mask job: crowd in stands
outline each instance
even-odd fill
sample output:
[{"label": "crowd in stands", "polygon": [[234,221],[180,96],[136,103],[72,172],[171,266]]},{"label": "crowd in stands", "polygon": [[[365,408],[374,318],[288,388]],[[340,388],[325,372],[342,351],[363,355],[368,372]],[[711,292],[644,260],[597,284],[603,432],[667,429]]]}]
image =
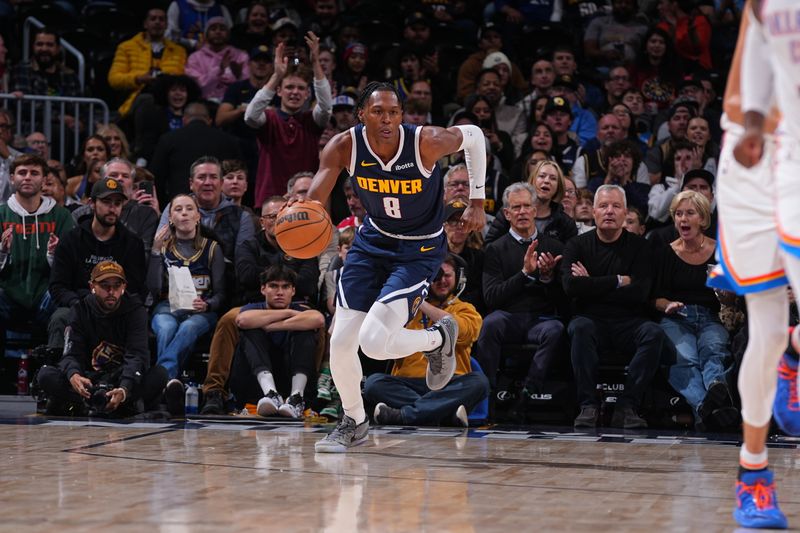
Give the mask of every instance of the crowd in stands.
[{"label": "crowd in stands", "polygon": [[[706,272],[716,261],[714,183],[721,140],[721,99],[743,0],[438,0],[415,2],[364,0],[181,0],[145,3],[65,0],[45,4],[68,20],[107,9],[107,28],[92,28],[101,44],[115,36],[113,60],[96,64],[85,89],[65,62],[57,16],[31,34],[29,61],[22,61],[21,21],[37,12],[37,2],[0,0],[0,11],[18,23],[0,26],[0,88],[6,108],[0,110],[0,323],[32,322],[47,333],[47,345],[65,354],[39,377],[51,414],[81,413],[93,386],[108,381],[109,409],[133,415],[162,401],[177,413],[191,361],[205,351],[202,413],[221,415],[254,403],[257,414],[300,418],[309,406],[333,419],[342,414],[327,360],[326,331],[335,315],[335,286],[356,228],[365,220],[356,182],[342,174],[328,206],[337,230],[326,251],[317,259],[296,260],[282,251],[273,233],[277,214],[288,198],[304,198],[327,140],[356,124],[362,89],[373,79],[392,84],[404,106],[404,121],[419,126],[478,125],[485,133],[487,169],[484,231],[467,233],[459,217],[469,203],[469,179],[460,153],[442,160],[449,255],[409,327],[425,328],[448,312],[459,322],[456,379],[435,393],[424,386],[425,360],[419,353],[386,367],[364,358],[365,396],[379,423],[467,425],[467,413],[489,396],[491,420],[499,413],[500,375],[519,383],[509,413],[520,422],[546,393],[554,369],[566,369],[575,388],[575,426],[594,427],[601,421],[600,367],[626,367],[611,424],[626,428],[645,428],[648,397],[660,375],[684,401],[697,429],[735,424],[736,360],[743,348],[743,302],[705,287]],[[55,158],[55,140],[13,110],[21,95],[99,96],[114,110],[109,124],[91,124],[83,114],[56,114],[51,120],[81,134],[75,157]],[[529,353],[521,366],[508,366],[506,346],[526,345]],[[106,328],[84,326],[100,315]]]}]

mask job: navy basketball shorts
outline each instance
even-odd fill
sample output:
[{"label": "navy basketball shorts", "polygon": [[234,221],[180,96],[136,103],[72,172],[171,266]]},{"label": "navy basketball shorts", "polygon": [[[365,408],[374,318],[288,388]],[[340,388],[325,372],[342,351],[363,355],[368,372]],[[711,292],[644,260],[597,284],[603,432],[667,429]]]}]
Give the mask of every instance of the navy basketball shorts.
[{"label": "navy basketball shorts", "polygon": [[444,233],[434,238],[418,240],[403,240],[383,235],[368,224],[363,224],[357,232],[353,244],[347,255],[337,289],[336,301],[338,305],[344,308],[367,312],[376,301],[387,304],[397,299],[406,299],[408,306],[408,321],[413,317],[422,301],[426,298],[430,284],[438,272],[447,254],[447,242]]}]

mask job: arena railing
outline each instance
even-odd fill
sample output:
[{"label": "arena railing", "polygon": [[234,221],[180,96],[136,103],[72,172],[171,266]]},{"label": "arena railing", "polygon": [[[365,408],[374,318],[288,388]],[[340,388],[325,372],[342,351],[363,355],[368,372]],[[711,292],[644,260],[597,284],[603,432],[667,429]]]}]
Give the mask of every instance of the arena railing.
[{"label": "arena railing", "polygon": [[[97,123],[109,123],[109,107],[102,99],[79,97],[63,97],[32,95],[24,95],[20,98],[12,94],[0,93],[0,104],[14,116],[15,134],[26,136],[35,131],[42,131],[50,143],[57,140],[59,161],[66,162],[79,150],[80,142],[83,137],[93,134]],[[66,115],[76,117],[73,126],[69,129],[62,118]],[[54,147],[50,145],[50,157],[54,158]],[[68,142],[72,145],[70,150]]]}]

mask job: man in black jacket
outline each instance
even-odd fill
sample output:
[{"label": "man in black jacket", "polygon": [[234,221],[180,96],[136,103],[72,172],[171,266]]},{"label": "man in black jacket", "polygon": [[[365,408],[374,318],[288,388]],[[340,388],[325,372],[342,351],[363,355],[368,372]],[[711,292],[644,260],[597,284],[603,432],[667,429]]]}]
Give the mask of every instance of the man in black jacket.
[{"label": "man in black jacket", "polygon": [[[150,368],[150,356],[147,344],[147,312],[138,296],[126,294],[127,283],[124,268],[112,261],[102,261],[93,268],[89,285],[91,292],[82,297],[70,310],[69,325],[65,333],[65,352],[57,367],[45,365],[38,374],[39,385],[49,397],[47,414],[81,414],[83,400],[90,405],[95,414],[117,412],[122,407],[127,413],[155,408],[167,381],[167,371],[161,366]],[[135,405],[141,397],[143,405]]]},{"label": "man in black jacket", "polygon": [[190,167],[200,157],[210,155],[221,161],[229,159],[241,159],[241,152],[236,138],[212,126],[209,111],[204,103],[190,103],[185,109],[183,119],[183,127],[177,130],[165,133],[160,137],[151,162],[147,167],[156,177],[157,192],[160,205],[166,205],[176,194],[189,192],[189,185],[186,180],[186,176],[190,175]]},{"label": "man in black jacket", "polygon": [[564,300],[557,273],[556,266],[561,259],[563,245],[557,240],[537,232],[536,223],[535,190],[528,183],[514,183],[504,190],[503,197],[503,211],[511,226],[508,232],[487,247],[484,260],[483,281],[484,300],[491,311],[485,319],[477,343],[477,357],[493,388],[496,387],[496,376],[504,343],[534,343],[537,347],[524,381],[523,400],[541,391],[549,368],[563,342],[564,325],[558,318],[558,309]]},{"label": "man in black jacket", "polygon": [[[294,299],[312,305],[316,303],[317,295],[317,282],[319,275],[318,262],[316,258],[301,260],[292,258],[280,249],[275,238],[274,229],[277,214],[286,201],[283,197],[276,196],[267,199],[262,207],[261,223],[263,230],[253,239],[246,241],[237,251],[236,260],[239,294],[242,295],[241,303],[247,304],[262,300],[260,277],[267,267],[278,265],[285,265],[296,273],[295,290]],[[239,330],[236,320],[241,308],[235,307],[222,316],[217,323],[210,347],[208,369],[203,389],[205,396],[202,414],[223,414],[225,385],[228,379],[234,354],[239,343]]]},{"label": "man in black jacket", "polygon": [[625,356],[628,372],[623,395],[614,410],[612,425],[628,429],[643,428],[648,425],[636,412],[647,388],[656,372],[667,341],[661,327],[647,318],[653,274],[648,245],[644,238],[628,232],[622,227],[627,211],[625,190],[616,185],[601,185],[594,198],[594,216],[597,230],[574,237],[566,246],[561,264],[561,272],[565,293],[573,299],[574,315],[567,328],[571,343],[571,356],[581,411],[575,422],[575,427],[596,427],[598,416],[597,373],[601,357],[608,357],[608,349]]},{"label": "man in black jacket", "polygon": [[103,178],[93,186],[91,201],[93,216],[83,218],[78,225],[65,235],[56,247],[51,273],[49,291],[57,307],[48,324],[48,346],[62,348],[64,340],[64,332],[69,314],[69,308],[90,292],[88,285],[92,269],[102,261],[114,260],[129,272],[128,283],[129,291],[144,300],[147,296],[144,279],[146,270],[143,241],[124,227],[119,220],[126,197],[122,184],[111,178]]}]

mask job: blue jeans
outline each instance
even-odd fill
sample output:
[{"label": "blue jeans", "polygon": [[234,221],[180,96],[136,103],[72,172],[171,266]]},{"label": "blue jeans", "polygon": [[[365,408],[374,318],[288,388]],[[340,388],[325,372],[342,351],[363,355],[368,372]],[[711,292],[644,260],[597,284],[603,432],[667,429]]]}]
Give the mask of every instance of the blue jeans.
[{"label": "blue jeans", "polygon": [[152,328],[157,338],[157,365],[163,366],[166,370],[170,379],[176,378],[186,359],[192,350],[197,339],[215,327],[217,320],[217,314],[213,312],[197,313],[181,310],[171,314],[168,301],[163,301],[156,306],[152,320]]},{"label": "blue jeans", "polygon": [[695,410],[704,399],[709,385],[715,381],[725,381],[724,373],[730,358],[728,332],[721,324],[716,313],[705,307],[697,305],[687,305],[684,310],[687,316],[673,315],[665,316],[660,324],[665,333],[676,347],[677,357],[676,363],[669,370],[669,382],[686,400]]},{"label": "blue jeans", "polygon": [[47,324],[52,314],[56,308],[55,303],[52,299],[48,291],[44,292],[39,301],[34,304],[29,310],[21,306],[7,296],[2,288],[0,288],[0,320],[5,323],[11,320],[12,318],[18,321],[29,319],[40,324]]},{"label": "blue jeans", "polygon": [[436,391],[428,389],[425,378],[408,378],[379,373],[370,375],[365,383],[364,394],[367,404],[374,405],[383,402],[391,407],[400,409],[404,423],[411,425],[433,425],[448,421],[453,417],[459,405],[464,405],[468,412],[489,394],[489,381],[483,374],[473,371],[468,374],[455,376],[443,389]]}]

